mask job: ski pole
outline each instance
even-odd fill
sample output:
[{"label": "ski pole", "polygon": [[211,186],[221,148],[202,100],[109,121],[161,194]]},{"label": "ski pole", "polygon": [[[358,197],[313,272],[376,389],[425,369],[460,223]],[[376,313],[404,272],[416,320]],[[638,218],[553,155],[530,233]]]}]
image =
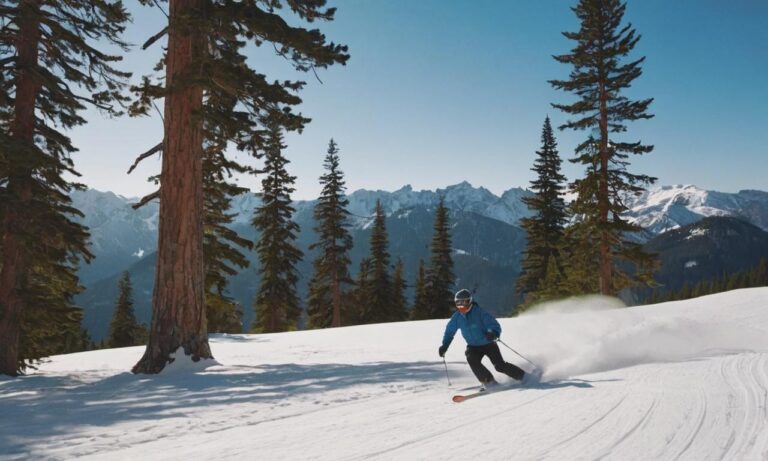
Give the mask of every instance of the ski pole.
[{"label": "ski pole", "polygon": [[540,367],[534,363],[529,360],[521,354],[509,346],[505,343],[499,338],[497,338],[496,341],[502,344],[513,352],[519,356],[538,369]]},{"label": "ski pole", "polygon": [[448,373],[447,364],[445,359],[443,356],[444,367],[445,365],[446,376],[448,381],[449,387],[452,386]]}]

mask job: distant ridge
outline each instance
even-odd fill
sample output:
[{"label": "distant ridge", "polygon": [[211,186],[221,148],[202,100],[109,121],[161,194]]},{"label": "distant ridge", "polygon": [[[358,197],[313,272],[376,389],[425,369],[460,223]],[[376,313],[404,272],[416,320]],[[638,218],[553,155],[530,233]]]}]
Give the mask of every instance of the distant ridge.
[{"label": "distant ridge", "polygon": [[[519,274],[521,256],[526,244],[525,232],[518,226],[520,219],[529,213],[521,199],[532,192],[515,187],[498,196],[483,188],[463,182],[443,189],[417,191],[408,185],[394,192],[359,190],[349,194],[354,240],[351,271],[356,274],[361,259],[367,254],[369,233],[366,227],[378,199],[386,211],[392,261],[402,257],[408,282],[413,283],[420,259],[428,260],[435,207],[442,196],[451,212],[457,283],[466,286],[478,286],[479,297],[484,307],[500,315],[509,314],[515,302],[514,282]],[[90,228],[94,262],[81,267],[79,273],[86,292],[76,298],[86,309],[85,323],[97,340],[103,336],[116,296],[116,281],[121,271],[130,270],[134,281],[137,314],[145,321],[149,320],[157,235],[158,204],[153,202],[135,211],[129,205],[135,201],[107,192],[88,190],[73,193],[74,205],[85,213],[84,224]],[[649,228],[639,237],[651,244],[679,229],[710,217],[734,217],[752,223],[760,233],[768,228],[768,193],[760,191],[744,191],[734,194],[706,191],[695,186],[660,186],[627,200],[630,219]],[[302,294],[312,270],[311,263],[314,254],[307,248],[315,241],[313,213],[314,201],[296,201],[294,218],[301,228],[298,243],[306,255],[299,268],[302,275],[298,288]],[[664,284],[671,287],[684,279],[700,277],[720,267],[742,267],[746,259],[725,253],[727,264],[718,259],[707,265],[702,260],[698,269],[680,268],[668,259],[664,265],[671,270],[660,275]],[[246,252],[252,266],[231,279],[230,294],[243,305],[247,323],[252,317],[251,303],[258,283],[255,254]],[[260,200],[255,194],[246,194],[234,200],[232,212],[239,214],[232,227],[248,239],[258,238],[249,221]],[[706,243],[691,249],[700,252],[717,252]]]}]

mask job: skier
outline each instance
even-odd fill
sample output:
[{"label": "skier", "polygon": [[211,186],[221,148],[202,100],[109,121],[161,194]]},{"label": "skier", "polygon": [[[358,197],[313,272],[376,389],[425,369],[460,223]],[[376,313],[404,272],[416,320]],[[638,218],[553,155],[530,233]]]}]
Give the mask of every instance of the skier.
[{"label": "skier", "polygon": [[450,319],[446,327],[442,344],[439,348],[440,358],[444,356],[458,328],[460,330],[467,344],[465,355],[472,371],[483,386],[494,385],[496,381],[491,373],[481,362],[484,356],[488,356],[497,371],[505,374],[518,381],[522,381],[526,372],[513,364],[504,361],[496,341],[501,333],[501,328],[497,320],[489,313],[481,309],[477,303],[473,301],[472,295],[468,289],[461,289],[455,295],[454,299],[457,310]]}]

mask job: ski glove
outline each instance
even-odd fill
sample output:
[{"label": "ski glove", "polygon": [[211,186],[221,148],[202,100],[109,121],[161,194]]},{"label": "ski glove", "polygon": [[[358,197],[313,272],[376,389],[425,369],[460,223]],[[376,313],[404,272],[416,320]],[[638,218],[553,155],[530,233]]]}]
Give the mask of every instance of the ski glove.
[{"label": "ski glove", "polygon": [[498,338],[496,332],[490,330],[486,332],[486,338],[490,341],[494,341]]},{"label": "ski glove", "polygon": [[447,346],[443,345],[441,345],[438,350],[439,354],[440,357],[444,357],[445,354],[448,348]]}]

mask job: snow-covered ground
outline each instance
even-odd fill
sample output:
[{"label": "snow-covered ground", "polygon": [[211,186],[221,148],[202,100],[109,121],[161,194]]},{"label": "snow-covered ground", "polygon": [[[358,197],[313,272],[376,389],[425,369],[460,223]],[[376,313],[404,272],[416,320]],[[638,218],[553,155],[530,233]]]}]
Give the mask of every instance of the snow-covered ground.
[{"label": "snow-covered ground", "polygon": [[[453,404],[450,397],[475,383],[463,356],[464,341],[458,335],[447,355],[451,386],[437,351],[445,321],[425,321],[267,335],[228,335],[211,339],[217,365],[174,366],[159,376],[134,376],[127,372],[142,354],[143,348],[126,348],[57,356],[30,375],[16,379],[0,378],[0,459],[92,459],[433,460],[588,459],[647,460],[768,459],[768,288],[735,291],[692,300],[643,307],[616,309],[612,301],[596,298],[568,300],[519,318],[501,320],[503,341],[547,370],[541,383],[528,387],[510,386],[464,403]],[[528,364],[502,346],[505,357],[524,367]]]}]

